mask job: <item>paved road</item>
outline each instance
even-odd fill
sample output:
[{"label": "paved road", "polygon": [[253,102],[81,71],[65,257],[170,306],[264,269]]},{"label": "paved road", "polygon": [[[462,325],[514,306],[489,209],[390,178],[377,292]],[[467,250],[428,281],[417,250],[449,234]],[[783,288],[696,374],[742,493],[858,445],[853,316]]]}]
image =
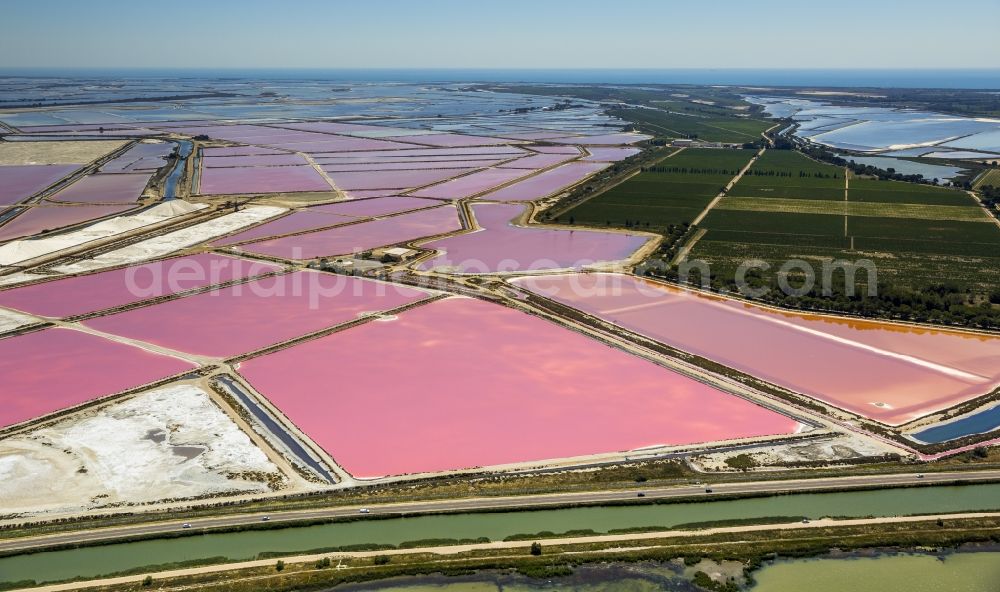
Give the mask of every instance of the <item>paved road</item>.
[{"label": "paved road", "polygon": [[[631,490],[549,494],[382,504],[368,506],[368,516],[401,513],[430,513],[522,508],[577,503],[582,504],[596,504],[637,499],[638,492],[643,491],[645,500],[755,493],[798,492],[831,489],[839,490],[921,483],[948,483],[960,480],[966,482],[1000,480],[1000,470],[928,473],[920,478],[917,473],[716,484],[709,483],[712,493],[706,492],[706,485],[688,485],[663,488],[638,488]],[[182,521],[161,521],[151,523],[41,536],[17,538],[0,541],[0,551],[25,550],[55,545],[85,543],[134,536],[144,536],[176,532],[182,529]],[[268,515],[271,523],[361,516],[360,506],[338,507],[277,512]],[[265,514],[253,513],[190,520],[191,530],[213,529],[261,523]]]}]

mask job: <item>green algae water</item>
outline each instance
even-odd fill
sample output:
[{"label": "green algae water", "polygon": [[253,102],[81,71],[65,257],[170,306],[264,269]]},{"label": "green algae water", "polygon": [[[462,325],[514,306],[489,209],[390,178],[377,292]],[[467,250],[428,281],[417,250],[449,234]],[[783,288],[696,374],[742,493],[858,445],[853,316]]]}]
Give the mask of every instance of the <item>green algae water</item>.
[{"label": "green algae water", "polygon": [[269,530],[186,536],[182,538],[144,541],[15,556],[0,559],[0,582],[35,580],[39,582],[85,577],[89,578],[144,567],[217,558],[248,561],[263,552],[304,553],[320,549],[363,544],[397,545],[404,542],[439,538],[456,539],[486,537],[496,542],[512,535],[589,529],[599,533],[634,527],[671,527],[690,523],[785,516],[829,517],[864,517],[1000,510],[1000,484],[933,486],[819,494],[813,493],[711,502],[575,508],[517,512],[432,515],[409,518],[370,520]]},{"label": "green algae water", "polygon": [[957,553],[940,557],[929,555],[893,555],[870,558],[829,558],[783,561],[765,567],[754,575],[757,582],[751,592],[787,592],[791,590],[808,590],[812,592],[995,592],[1000,589],[1000,552],[977,552],[973,553]]},{"label": "green algae water", "polygon": [[[757,583],[749,592],[786,592],[804,590],[816,592],[995,592],[1000,589],[1000,551],[954,553],[941,557],[930,555],[907,554],[857,558],[830,558],[786,560],[770,565],[755,573]],[[535,580],[493,572],[482,572],[471,576],[447,578],[442,576],[414,576],[378,582],[341,586],[335,589],[345,592],[483,592],[526,592],[540,590],[573,590],[577,592],[637,592],[694,589],[676,567],[672,570],[661,564],[641,564],[635,565],[604,564],[578,567],[573,576],[549,581]]]}]

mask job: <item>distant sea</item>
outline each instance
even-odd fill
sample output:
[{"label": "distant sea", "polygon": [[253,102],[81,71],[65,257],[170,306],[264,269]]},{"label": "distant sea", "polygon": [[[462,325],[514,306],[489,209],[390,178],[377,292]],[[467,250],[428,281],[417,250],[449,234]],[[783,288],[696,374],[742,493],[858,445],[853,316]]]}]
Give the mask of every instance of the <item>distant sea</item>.
[{"label": "distant sea", "polygon": [[287,80],[325,80],[349,82],[488,82],[650,84],[671,84],[779,86],[932,88],[979,89],[1000,89],[1000,69],[614,69],[274,69],[66,69],[62,68],[40,69],[0,68],[0,76],[123,78],[245,78]]}]

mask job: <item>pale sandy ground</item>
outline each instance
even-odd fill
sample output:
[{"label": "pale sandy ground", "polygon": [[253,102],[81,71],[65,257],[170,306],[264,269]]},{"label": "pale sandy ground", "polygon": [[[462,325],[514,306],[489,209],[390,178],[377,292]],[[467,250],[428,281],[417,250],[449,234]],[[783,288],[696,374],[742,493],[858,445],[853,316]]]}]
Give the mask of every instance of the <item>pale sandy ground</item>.
[{"label": "pale sandy ground", "polygon": [[0,441],[0,514],[37,515],[126,504],[143,504],[163,499],[193,497],[205,495],[269,491],[268,477],[282,484],[285,479],[264,453],[198,387],[182,384],[156,389],[98,409],[85,411],[46,427]]},{"label": "pale sandy ground", "polygon": [[700,454],[690,458],[689,462],[695,469],[706,472],[737,472],[738,470],[726,465],[726,459],[742,454],[747,454],[761,466],[752,470],[766,471],[781,470],[779,465],[791,463],[824,461],[834,465],[859,458],[884,455],[888,450],[867,439],[856,438],[849,435],[843,435],[824,439],[786,444],[763,445],[742,450]]},{"label": "pale sandy ground", "polygon": [[[611,548],[605,552],[622,552],[651,547],[635,545],[634,542],[668,538],[687,538],[729,533],[826,528],[833,526],[853,526],[877,524],[925,522],[939,518],[943,520],[984,518],[996,518],[1000,513],[983,513],[947,514],[936,516],[889,517],[842,520],[821,519],[803,523],[799,522],[779,525],[755,525],[713,528],[698,530],[680,530],[643,533],[548,539],[541,540],[543,547],[576,544],[599,543],[623,543],[622,547]],[[345,552],[305,555],[281,558],[286,564],[313,563],[326,557],[342,564],[342,568],[351,569],[350,559],[378,556],[407,555],[427,553],[445,556],[479,550],[517,549],[519,555],[534,542],[530,541],[509,541],[436,547],[355,552]],[[48,585],[25,589],[37,592],[61,592],[99,586],[106,586],[140,582],[149,574],[156,580],[202,574],[216,573],[240,569],[274,566],[278,559],[267,559],[139,574],[80,582]],[[272,575],[247,578],[255,579]]]},{"label": "pale sandy ground", "polygon": [[[11,274],[0,276],[0,286],[14,285],[40,279],[48,276],[37,274],[19,272]],[[4,269],[1,265],[0,269]]]},{"label": "pale sandy ground", "polygon": [[95,140],[91,141],[81,140],[67,141],[11,142],[0,142],[0,165],[59,164],[86,164],[124,146],[128,142],[120,140]]},{"label": "pale sandy ground", "polygon": [[56,271],[67,274],[93,271],[115,266],[141,262],[168,254],[215,238],[261,222],[285,212],[285,208],[269,206],[252,206],[236,212],[158,236],[78,262],[53,268]]},{"label": "pale sandy ground", "polygon": [[11,331],[20,327],[36,323],[41,321],[32,316],[6,309],[0,308],[0,333]]},{"label": "pale sandy ground", "polygon": [[208,207],[204,204],[193,204],[179,199],[168,202],[164,202],[136,214],[119,216],[95,223],[78,230],[40,238],[25,239],[12,241],[0,246],[0,265],[12,265],[51,255],[65,250],[77,248],[98,241],[105,240],[176,219]]}]

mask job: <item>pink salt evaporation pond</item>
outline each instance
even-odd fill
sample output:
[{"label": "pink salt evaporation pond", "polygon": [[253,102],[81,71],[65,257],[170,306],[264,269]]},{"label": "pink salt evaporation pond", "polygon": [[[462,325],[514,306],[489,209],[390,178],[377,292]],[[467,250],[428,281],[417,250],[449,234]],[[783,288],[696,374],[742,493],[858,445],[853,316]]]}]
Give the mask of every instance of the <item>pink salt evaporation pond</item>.
[{"label": "pink salt evaporation pond", "polygon": [[267,155],[287,154],[287,152],[280,150],[271,148],[256,146],[233,146],[229,147],[202,148],[202,155],[206,157],[225,156],[244,156]]},{"label": "pink salt evaporation pond", "polygon": [[499,165],[499,168],[526,169],[543,169],[557,165],[572,159],[574,156],[558,154],[536,154],[518,159]]},{"label": "pink salt evaporation pond", "polygon": [[209,168],[244,167],[303,165],[308,164],[302,156],[297,154],[284,153],[284,154],[245,155],[235,156],[207,156],[202,159],[203,166]]},{"label": "pink salt evaporation pond", "polygon": [[410,135],[395,137],[389,137],[389,139],[416,144],[441,147],[460,147],[494,145],[509,144],[510,140],[502,138],[443,133],[441,134],[432,134]]},{"label": "pink salt evaporation pond", "polygon": [[39,192],[77,170],[79,165],[69,164],[71,165],[20,165],[0,166],[0,206],[14,204]]},{"label": "pink salt evaporation pond", "polygon": [[408,170],[336,172],[327,167],[323,167],[339,188],[346,190],[399,189],[414,188],[448,179],[468,172],[473,169],[465,168],[449,168],[441,169],[437,168]]},{"label": "pink salt evaporation pond", "polygon": [[424,208],[441,206],[441,201],[408,197],[389,197],[371,199],[353,200],[304,208],[276,220],[262,224],[251,229],[215,241],[213,245],[230,245],[350,223],[366,218],[391,214]]},{"label": "pink salt evaporation pond", "polygon": [[206,253],[189,256],[173,258],[110,271],[72,277],[0,291],[0,305],[40,316],[63,318],[107,309],[194,289],[274,272],[282,268],[278,265]]},{"label": "pink salt evaporation pond", "polygon": [[320,211],[314,211],[313,207],[293,212],[287,215],[213,242],[212,245],[217,246],[231,245],[244,242],[324,228],[356,221],[354,217],[336,215]]},{"label": "pink salt evaporation pond", "polygon": [[[383,155],[362,157],[352,156],[357,153],[342,153],[318,156],[313,160],[322,165],[326,165],[343,167],[354,166],[362,166],[377,167],[391,165],[395,165],[401,168],[427,168],[422,165],[433,164],[439,168],[446,167],[450,162],[452,168],[460,168],[464,166],[488,166],[493,163],[507,160],[518,155],[515,154],[487,154],[416,156]],[[389,151],[393,152],[411,152],[409,151]],[[346,168],[342,170],[357,170]]]},{"label": "pink salt evaporation pond", "polygon": [[[366,477],[439,471],[591,455],[659,445],[676,445],[795,432],[798,422],[551,323],[502,306],[465,298],[448,298],[399,313],[394,321],[372,322],[241,363],[239,373],[352,475]],[[330,381],[330,368],[350,368]]]},{"label": "pink salt evaporation pond", "polygon": [[468,197],[474,195],[515,180],[530,173],[531,171],[492,168],[482,170],[416,191],[412,195],[422,197],[456,199]]},{"label": "pink salt evaporation pond", "polygon": [[591,154],[581,159],[584,161],[610,162],[614,162],[622,160],[639,153],[641,149],[629,147],[592,147],[587,149]]},{"label": "pink salt evaporation pond", "polygon": [[[490,166],[502,161],[498,159],[474,159],[470,160],[423,161],[417,160],[406,162],[388,162],[360,163],[320,162],[324,170],[329,173],[360,172],[394,171],[417,170],[450,169],[464,168],[466,169]],[[324,159],[329,161],[334,159]]]},{"label": "pink salt evaporation pond", "polygon": [[574,146],[562,145],[557,145],[555,146],[532,146],[533,151],[545,154],[581,155],[580,149]]},{"label": "pink salt evaporation pond", "polygon": [[443,202],[432,199],[424,199],[402,196],[367,199],[359,199],[310,207],[310,210],[351,217],[362,218],[382,216],[412,210],[440,206]]},{"label": "pink salt evaporation pond", "polygon": [[[314,151],[313,156],[317,161],[325,159],[340,162],[372,162],[386,160],[400,162],[409,159],[417,161],[442,157],[454,160],[466,160],[484,157],[509,158],[521,154],[526,154],[525,150],[512,146],[481,146],[479,147],[453,148],[416,148],[385,150],[359,151],[326,154]],[[564,146],[553,146],[552,149],[570,149],[579,153],[575,148]]]},{"label": "pink salt evaporation pond", "polygon": [[652,138],[646,135],[631,133],[619,133],[617,134],[606,134],[587,136],[579,136],[549,139],[550,142],[583,145],[614,145],[631,144]]},{"label": "pink salt evaporation pond", "polygon": [[175,350],[211,357],[226,358],[249,352],[356,319],[361,313],[385,311],[426,298],[427,293],[402,286],[340,275],[302,271],[253,281],[116,314],[87,320],[85,324],[98,330],[144,341]]},{"label": "pink salt evaporation pond", "polygon": [[9,426],[109,395],[163,379],[195,367],[191,363],[72,329],[52,328],[0,340],[0,402],[0,427]]},{"label": "pink salt evaporation pond", "polygon": [[567,164],[548,170],[485,195],[480,198],[498,201],[531,201],[543,198],[579,182],[610,165],[606,163],[578,162],[572,162]]},{"label": "pink salt evaporation pond", "polygon": [[706,358],[830,404],[889,425],[898,425],[987,393],[1000,386],[1000,338],[943,330],[930,330],[899,325],[779,311],[676,288],[630,276],[613,274],[577,274],[545,277],[524,277],[513,281],[520,286],[666,344]]},{"label": "pink salt evaporation pond", "polygon": [[420,238],[438,235],[462,229],[455,207],[449,205],[422,210],[362,223],[242,245],[240,249],[247,252],[293,260],[302,260],[325,256],[349,254],[377,247],[411,241]]},{"label": "pink salt evaporation pond", "polygon": [[205,168],[201,171],[199,193],[207,195],[320,191],[330,191],[331,187],[318,171],[308,164],[299,166],[285,166],[238,168]]},{"label": "pink salt evaporation pond", "polygon": [[132,205],[56,205],[43,201],[38,205],[34,205],[24,210],[19,215],[0,226],[0,241],[26,237],[40,233],[47,230],[53,230],[82,223],[112,215],[121,214],[136,207]]},{"label": "pink salt evaporation pond", "polygon": [[510,222],[525,212],[526,206],[514,204],[473,204],[473,212],[482,230],[462,235],[449,237],[421,245],[445,253],[421,264],[421,270],[435,269],[461,273],[477,273],[548,270],[557,269],[578,269],[591,264],[625,260],[650,239],[641,235],[583,230],[560,230],[547,228],[515,226]]},{"label": "pink salt evaporation pond", "polygon": [[136,202],[142,194],[151,177],[151,173],[118,173],[116,174],[97,174],[87,176],[75,182],[68,187],[49,197],[52,201],[86,203],[125,203]]}]

